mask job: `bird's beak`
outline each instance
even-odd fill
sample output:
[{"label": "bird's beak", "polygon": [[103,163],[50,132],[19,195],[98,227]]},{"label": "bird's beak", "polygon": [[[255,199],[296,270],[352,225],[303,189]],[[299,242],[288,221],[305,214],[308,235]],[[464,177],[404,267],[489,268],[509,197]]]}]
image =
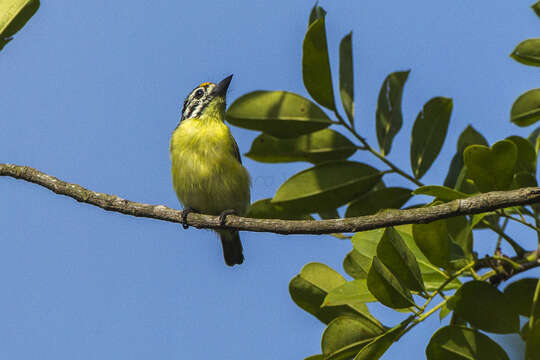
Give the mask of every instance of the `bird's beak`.
[{"label": "bird's beak", "polygon": [[225,97],[227,92],[227,90],[232,79],[233,75],[231,73],[231,75],[227,77],[218,83],[213,92],[215,96]]}]

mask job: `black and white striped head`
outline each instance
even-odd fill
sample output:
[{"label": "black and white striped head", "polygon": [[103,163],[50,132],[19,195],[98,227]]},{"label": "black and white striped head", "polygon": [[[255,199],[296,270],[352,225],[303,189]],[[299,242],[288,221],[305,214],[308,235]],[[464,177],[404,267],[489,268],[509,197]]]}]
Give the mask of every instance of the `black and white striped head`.
[{"label": "black and white striped head", "polygon": [[215,107],[211,105],[222,105],[225,109],[225,99],[227,91],[233,75],[230,75],[217,84],[205,82],[196,87],[186,98],[183,105],[181,121],[192,118],[198,118],[208,110]]}]

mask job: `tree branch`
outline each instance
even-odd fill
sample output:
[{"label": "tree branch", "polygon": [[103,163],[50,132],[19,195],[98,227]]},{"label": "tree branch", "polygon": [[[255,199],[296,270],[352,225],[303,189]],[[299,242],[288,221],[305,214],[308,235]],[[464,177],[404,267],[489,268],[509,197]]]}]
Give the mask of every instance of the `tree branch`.
[{"label": "tree branch", "polygon": [[[260,219],[248,218],[231,215],[226,218],[225,226],[220,226],[218,216],[213,216],[190,213],[187,219],[188,224],[197,228],[220,229],[230,229],[259,232],[269,232],[283,234],[323,234],[361,231],[398,225],[418,223],[426,223],[441,219],[463,215],[482,213],[513,206],[540,203],[540,187],[530,187],[516,190],[491,192],[453,201],[436,206],[403,210],[388,210],[374,215],[351,218],[315,221],[311,220],[294,220]],[[165,221],[180,223],[182,212],[162,205],[155,205],[133,202],[114,195],[99,193],[86,189],[79,185],[65,182],[30,167],[7,164],[0,164],[0,176],[7,176],[20,179],[40,185],[58,194],[68,196],[78,201],[96,206],[106,210],[134,216],[152,218]]]}]

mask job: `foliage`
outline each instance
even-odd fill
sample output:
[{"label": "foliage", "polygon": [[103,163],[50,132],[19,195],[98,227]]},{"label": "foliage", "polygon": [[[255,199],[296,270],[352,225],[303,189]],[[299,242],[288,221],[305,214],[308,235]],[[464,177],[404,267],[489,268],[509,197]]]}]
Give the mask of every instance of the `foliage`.
[{"label": "foliage", "polygon": [[[453,104],[452,99],[438,96],[428,100],[419,112],[412,128],[410,154],[410,172],[388,160],[394,139],[400,132],[404,120],[401,109],[404,90],[410,71],[397,71],[387,76],[380,89],[375,117],[375,127],[380,153],[355,129],[354,112],[353,41],[352,32],[344,36],[339,45],[339,91],[334,93],[326,33],[325,10],[316,4],[311,12],[303,45],[302,68],[304,86],[313,100],[285,91],[256,91],[243,95],[230,106],[226,118],[233,125],[261,132],[246,155],[254,160],[267,163],[306,162],[314,164],[284,182],[272,198],[254,202],[248,215],[259,218],[312,219],[316,213],[323,219],[340,217],[340,211],[347,217],[363,216],[401,208],[410,202],[417,206],[427,207],[480,193],[537,185],[536,172],[540,127],[528,137],[511,136],[489,146],[483,135],[470,125],[461,132],[444,184],[423,184],[420,180],[434,164],[443,145],[449,128]],[[351,236],[352,250],[344,257],[343,266],[351,281],[324,264],[308,263],[290,283],[289,289],[293,302],[328,326],[322,334],[321,353],[307,359],[378,359],[394,343],[431,315],[438,313],[441,320],[451,315],[450,324],[437,330],[427,344],[426,355],[429,360],[456,359],[508,359],[507,353],[487,334],[521,333],[526,345],[526,359],[538,358],[540,331],[540,279],[528,278],[512,282],[502,292],[497,286],[515,275],[539,265],[537,248],[527,251],[506,233],[509,220],[539,232],[538,206],[522,206],[486,214],[441,220],[431,223],[361,232]],[[540,120],[540,89],[533,89],[518,97],[511,109],[511,121],[522,128]],[[540,39],[530,39],[519,44],[510,56],[518,62],[540,67]],[[402,313],[403,321],[391,326],[384,325],[372,315],[366,304],[377,302]],[[479,259],[474,250],[474,234],[480,229],[491,229],[495,241],[493,253]],[[348,159],[359,151],[371,154],[386,167],[381,169]],[[409,181],[414,189],[392,186],[390,175],[399,176]],[[516,254],[501,254],[501,241],[509,242]],[[527,317],[527,323],[520,329],[520,316]],[[434,198],[430,204],[422,203],[427,196]],[[338,96],[346,116],[341,117]],[[540,2],[532,7],[540,15]]]},{"label": "foliage", "polygon": [[35,13],[38,9],[40,5],[40,0],[4,0],[0,2],[0,51],[9,42],[13,39],[13,37],[27,22]]}]

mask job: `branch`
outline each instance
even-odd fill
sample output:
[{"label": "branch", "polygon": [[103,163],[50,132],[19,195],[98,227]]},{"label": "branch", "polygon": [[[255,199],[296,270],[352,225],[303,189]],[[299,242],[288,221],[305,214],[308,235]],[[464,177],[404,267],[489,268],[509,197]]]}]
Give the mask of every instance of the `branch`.
[{"label": "branch", "polygon": [[[482,213],[513,206],[540,203],[540,187],[530,187],[516,190],[491,192],[453,201],[435,206],[403,210],[389,210],[373,215],[351,218],[314,221],[310,220],[288,220],[247,218],[232,215],[227,216],[225,226],[220,226],[218,217],[214,216],[190,213],[187,219],[188,224],[197,228],[220,229],[230,229],[259,232],[269,232],[283,234],[319,234],[355,232],[406,224],[421,223],[428,223],[436,220],[458,216]],[[86,189],[79,185],[65,182],[30,167],[7,164],[0,164],[0,176],[7,176],[20,179],[40,185],[58,194],[68,196],[78,201],[96,206],[106,210],[134,216],[151,218],[166,221],[180,223],[182,212],[162,205],[152,205],[130,201],[114,195],[99,193]]]}]

